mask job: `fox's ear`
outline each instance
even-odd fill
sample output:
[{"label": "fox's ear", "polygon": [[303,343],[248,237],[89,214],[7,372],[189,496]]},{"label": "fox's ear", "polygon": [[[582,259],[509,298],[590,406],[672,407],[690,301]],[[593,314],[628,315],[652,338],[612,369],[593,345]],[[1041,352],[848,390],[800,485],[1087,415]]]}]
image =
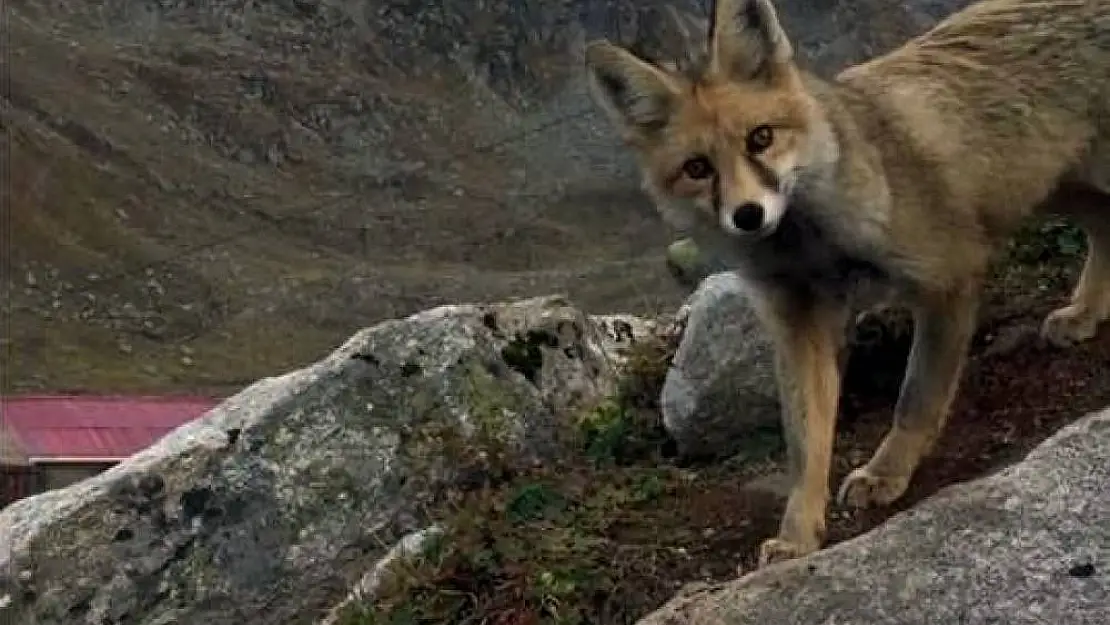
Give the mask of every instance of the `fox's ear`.
[{"label": "fox's ear", "polygon": [[793,55],[793,47],[779,22],[771,0],[716,0],[709,23],[710,63],[711,71],[734,80],[744,81],[757,80],[773,80],[789,70]]},{"label": "fox's ear", "polygon": [[623,130],[635,132],[651,132],[667,124],[674,110],[680,90],[677,78],[626,50],[605,40],[588,43],[585,50],[585,63],[589,79],[591,93],[595,102],[605,110],[613,122]]}]

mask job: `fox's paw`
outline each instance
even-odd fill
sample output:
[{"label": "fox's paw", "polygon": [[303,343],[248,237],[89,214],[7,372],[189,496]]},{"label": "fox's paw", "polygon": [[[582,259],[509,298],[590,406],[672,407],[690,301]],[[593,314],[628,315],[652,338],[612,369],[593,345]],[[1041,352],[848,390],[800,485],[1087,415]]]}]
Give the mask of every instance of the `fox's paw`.
[{"label": "fox's paw", "polygon": [[1073,304],[1056,310],[1047,315],[1042,324],[1040,334],[1047,341],[1059,347],[1068,347],[1089,340],[1095,336],[1098,326],[1102,319],[1086,306],[1079,306]]},{"label": "fox's paw", "polygon": [[779,538],[773,538],[764,541],[760,546],[759,553],[758,566],[763,567],[773,563],[798,558],[816,550],[816,547],[809,547],[792,542]]},{"label": "fox's paw", "polygon": [[837,495],[838,502],[842,505],[847,505],[857,508],[864,508],[872,506],[885,506],[897,500],[905,491],[909,484],[909,478],[905,477],[885,476],[878,476],[869,472],[866,467],[859,467],[851,472],[843,481]]}]

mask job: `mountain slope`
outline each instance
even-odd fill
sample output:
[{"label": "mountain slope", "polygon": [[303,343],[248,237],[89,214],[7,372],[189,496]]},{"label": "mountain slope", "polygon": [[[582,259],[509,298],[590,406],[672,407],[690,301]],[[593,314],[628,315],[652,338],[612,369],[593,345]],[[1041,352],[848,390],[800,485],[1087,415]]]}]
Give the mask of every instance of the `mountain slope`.
[{"label": "mountain slope", "polygon": [[[299,0],[36,2],[7,2],[8,53],[3,61],[2,116],[10,180],[5,203],[9,255],[4,283],[12,387],[19,389],[224,389],[313,360],[359,327],[440,303],[504,298],[562,291],[592,310],[654,311],[675,306],[683,295],[665,271],[661,252],[670,237],[640,192],[628,160],[584,94],[578,52],[586,37],[649,38],[657,30],[660,2],[555,0],[521,2],[453,0],[432,6],[409,1]],[[895,43],[930,19],[918,6],[937,11],[962,1],[903,5],[784,2],[783,13],[807,61],[827,70]]]}]

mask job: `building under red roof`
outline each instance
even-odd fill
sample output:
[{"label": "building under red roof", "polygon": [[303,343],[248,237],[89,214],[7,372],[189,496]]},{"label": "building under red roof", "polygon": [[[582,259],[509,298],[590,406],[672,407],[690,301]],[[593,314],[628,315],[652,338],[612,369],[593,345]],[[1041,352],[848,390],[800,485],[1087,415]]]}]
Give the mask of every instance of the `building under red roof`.
[{"label": "building under red roof", "polygon": [[215,398],[188,396],[24,396],[0,398],[0,463],[24,478],[28,474],[36,474],[36,487],[6,485],[0,505],[27,493],[22,491],[57,487],[103,470],[149,446],[174,429],[201,416],[221,400]]},{"label": "building under red roof", "polygon": [[220,400],[202,397],[60,396],[25,396],[0,399],[0,423],[30,462],[74,460],[79,461],[120,461],[150,445],[172,430],[202,415]]}]

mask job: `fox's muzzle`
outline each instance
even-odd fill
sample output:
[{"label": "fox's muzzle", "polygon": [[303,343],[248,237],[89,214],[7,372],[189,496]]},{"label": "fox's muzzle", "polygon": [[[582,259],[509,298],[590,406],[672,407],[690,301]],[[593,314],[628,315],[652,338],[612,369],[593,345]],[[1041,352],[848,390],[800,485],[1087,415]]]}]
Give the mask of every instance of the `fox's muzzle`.
[{"label": "fox's muzzle", "polygon": [[780,191],[782,182],[776,172],[755,157],[747,156],[747,171],[755,176],[753,181],[764,191],[758,198],[730,199],[722,192],[719,175],[715,183],[713,200],[719,219],[720,227],[727,233],[734,236],[751,237],[764,236],[774,231],[786,208],[787,202],[786,198]]},{"label": "fox's muzzle", "polygon": [[784,195],[776,191],[767,191],[759,201],[747,201],[727,208],[723,207],[719,209],[720,226],[727,234],[744,237],[753,236],[759,237],[768,235],[776,229],[786,209],[787,200]]}]

